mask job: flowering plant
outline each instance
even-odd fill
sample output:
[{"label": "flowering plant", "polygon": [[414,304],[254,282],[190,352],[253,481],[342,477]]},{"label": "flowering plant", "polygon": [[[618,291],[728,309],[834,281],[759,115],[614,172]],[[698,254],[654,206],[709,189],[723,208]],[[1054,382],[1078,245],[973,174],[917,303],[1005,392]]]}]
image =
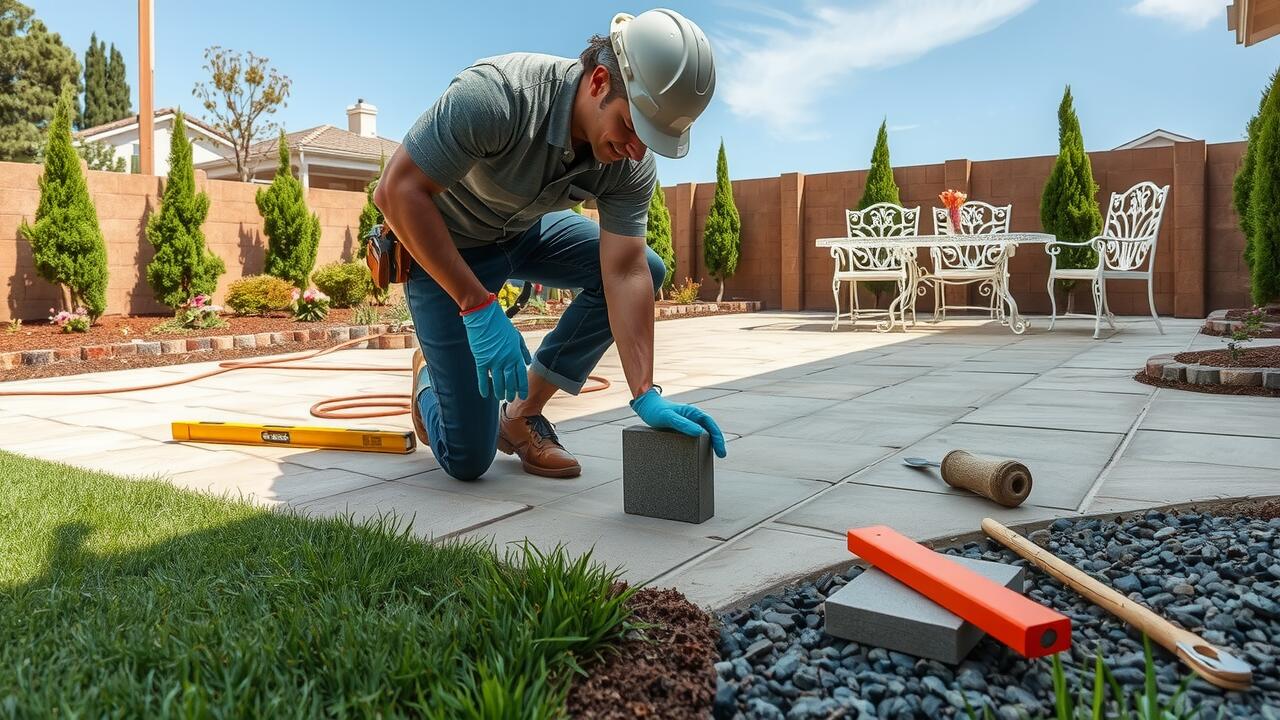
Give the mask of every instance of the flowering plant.
[{"label": "flowering plant", "polygon": [[[61,311],[49,317],[51,324],[59,325],[64,333],[75,332],[88,332],[91,323],[90,319],[85,308],[79,307],[73,312]],[[54,309],[50,308],[49,313],[55,313]]]},{"label": "flowering plant", "polygon": [[197,294],[179,306],[174,316],[182,328],[206,328],[221,327],[226,324],[219,316],[222,307],[212,304],[210,296],[203,294]]},{"label": "flowering plant", "polygon": [[1263,329],[1263,321],[1266,313],[1262,307],[1255,307],[1243,316],[1241,326],[1235,329],[1228,337],[1227,346],[1232,362],[1238,362],[1243,349],[1242,345],[1255,339]]},{"label": "flowering plant", "polygon": [[960,208],[967,199],[967,195],[961,192],[948,189],[939,195],[939,198],[948,211],[952,232],[952,234],[961,234],[961,223]]},{"label": "flowering plant", "polygon": [[292,293],[294,318],[298,321],[305,322],[317,322],[323,320],[328,314],[330,298],[325,293],[313,288],[302,292],[295,288]]}]

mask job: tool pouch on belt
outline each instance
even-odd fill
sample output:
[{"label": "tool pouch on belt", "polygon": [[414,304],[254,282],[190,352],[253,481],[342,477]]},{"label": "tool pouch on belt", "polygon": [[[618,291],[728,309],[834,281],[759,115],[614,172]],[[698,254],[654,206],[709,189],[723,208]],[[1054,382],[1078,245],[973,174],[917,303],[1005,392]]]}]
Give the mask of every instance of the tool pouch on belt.
[{"label": "tool pouch on belt", "polygon": [[366,260],[376,287],[384,289],[393,283],[403,283],[407,281],[412,257],[395,236],[391,229],[383,224],[378,224],[370,229],[367,246]]}]

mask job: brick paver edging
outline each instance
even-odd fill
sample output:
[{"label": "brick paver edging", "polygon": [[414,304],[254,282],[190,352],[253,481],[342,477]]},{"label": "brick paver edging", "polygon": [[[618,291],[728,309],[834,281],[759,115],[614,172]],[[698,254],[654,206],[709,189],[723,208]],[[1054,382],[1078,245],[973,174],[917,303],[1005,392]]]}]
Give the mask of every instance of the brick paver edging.
[{"label": "brick paver edging", "polygon": [[[1227,318],[1227,309],[1213,311],[1207,316],[1202,329],[1206,334],[1221,335],[1228,335],[1237,330],[1243,329],[1244,325],[1242,321]],[[1265,321],[1262,325],[1262,332],[1266,333],[1280,330],[1280,324]]]},{"label": "brick paver edging", "polygon": [[1146,363],[1144,372],[1148,378],[1202,385],[1260,386],[1272,389],[1280,389],[1280,368],[1230,368],[1198,364],[1186,364],[1175,361],[1175,354],[1162,354],[1151,357]]},{"label": "brick paver edging", "polygon": [[[387,332],[387,325],[341,326],[266,333],[190,338],[163,339],[150,341],[134,340],[126,342],[54,349],[19,351],[0,353],[0,370],[11,369],[20,365],[40,365],[65,362],[75,362],[141,355],[168,355],[193,354],[216,350],[266,347],[291,343],[324,340],[339,342],[354,340]],[[719,313],[753,312],[761,310],[761,303],[756,301],[729,302],[663,306],[655,307],[655,318],[663,318]],[[362,344],[354,344],[354,348],[383,349],[402,349],[419,347],[416,336],[411,333],[392,333],[381,336]]]}]

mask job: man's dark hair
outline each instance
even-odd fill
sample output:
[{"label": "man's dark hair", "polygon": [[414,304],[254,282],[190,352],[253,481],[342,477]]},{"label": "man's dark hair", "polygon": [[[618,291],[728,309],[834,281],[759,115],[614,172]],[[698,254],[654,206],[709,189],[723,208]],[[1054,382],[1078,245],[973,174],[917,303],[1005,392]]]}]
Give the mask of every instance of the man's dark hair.
[{"label": "man's dark hair", "polygon": [[601,107],[616,98],[625,96],[625,87],[618,61],[609,38],[601,35],[595,35],[590,38],[588,46],[580,55],[584,76],[589,76],[598,65],[606,68],[609,74],[610,82],[610,90],[602,100]]}]

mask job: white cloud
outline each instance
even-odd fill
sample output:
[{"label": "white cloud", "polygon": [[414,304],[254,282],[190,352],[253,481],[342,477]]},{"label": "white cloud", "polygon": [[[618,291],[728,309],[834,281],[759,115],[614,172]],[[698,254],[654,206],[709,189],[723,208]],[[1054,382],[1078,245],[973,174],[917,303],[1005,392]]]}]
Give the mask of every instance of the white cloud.
[{"label": "white cloud", "polygon": [[911,124],[889,125],[886,128],[887,132],[903,132],[919,128],[922,124],[916,123]]},{"label": "white cloud", "polygon": [[[735,35],[713,39],[722,58],[717,94],[724,98],[732,112],[742,117],[761,120],[775,130],[802,137],[810,134],[814,119],[823,113],[823,101],[839,92],[857,72],[900,65],[937,48],[985,33],[1030,7],[1034,0],[972,0],[960,3],[949,0],[880,0],[855,8],[813,5],[807,11],[780,15],[781,10],[768,12],[758,22],[735,26]],[[740,9],[751,12],[751,5],[740,5]]]},{"label": "white cloud", "polygon": [[1205,27],[1216,18],[1225,18],[1225,8],[1228,3],[1224,0],[1140,0],[1129,8],[1132,13],[1168,21],[1191,30],[1197,30]]}]

